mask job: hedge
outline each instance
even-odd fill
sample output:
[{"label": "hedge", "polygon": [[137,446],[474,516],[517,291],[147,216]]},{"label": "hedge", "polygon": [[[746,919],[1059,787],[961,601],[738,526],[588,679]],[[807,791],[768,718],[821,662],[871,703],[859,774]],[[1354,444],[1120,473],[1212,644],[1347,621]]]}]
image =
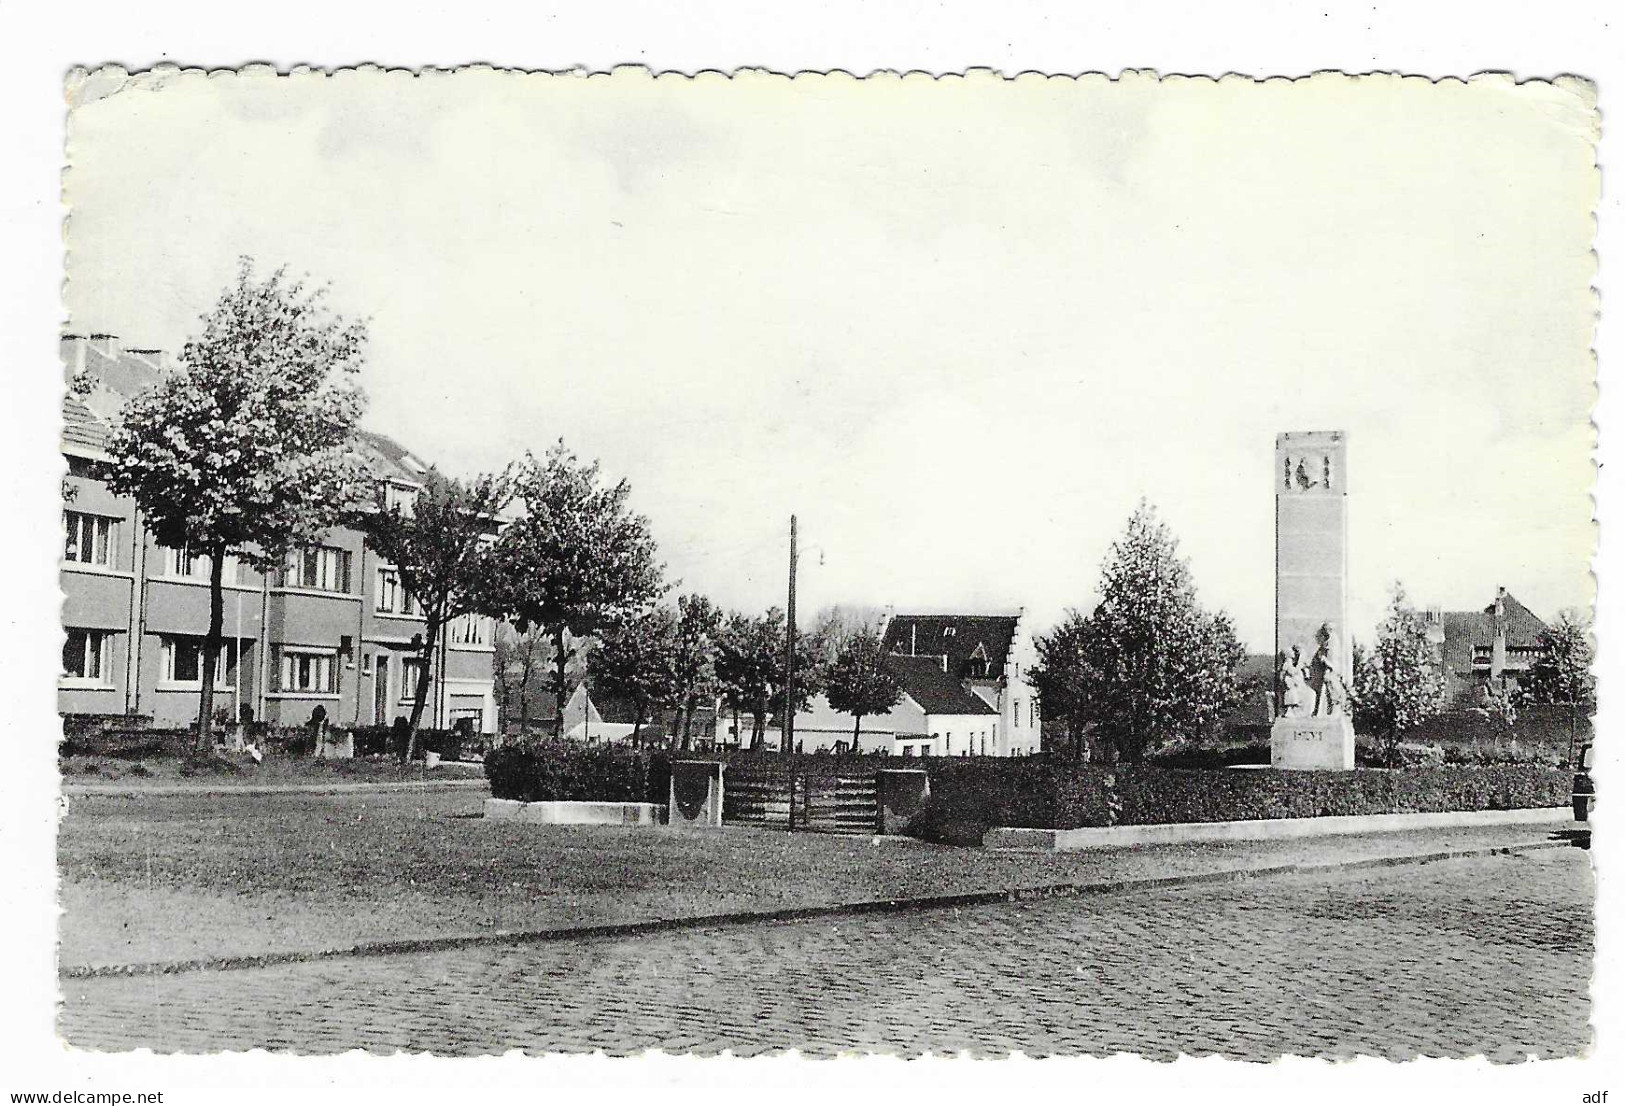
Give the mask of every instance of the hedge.
[{"label": "hedge", "polygon": [[907,831],[928,840],[960,844],[978,843],[990,827],[1069,828],[1396,813],[1486,810],[1565,806],[1570,802],[1572,777],[1562,770],[1538,765],[1444,766],[1395,771],[1363,769],[1350,772],[1281,772],[1264,769],[1195,771],[1142,766],[1088,766],[1033,760],[930,761],[932,798]]},{"label": "hedge", "polygon": [[667,802],[671,757],[664,751],[632,751],[623,746],[583,745],[565,740],[551,739],[499,747],[485,754],[484,769],[494,798],[525,801]]}]

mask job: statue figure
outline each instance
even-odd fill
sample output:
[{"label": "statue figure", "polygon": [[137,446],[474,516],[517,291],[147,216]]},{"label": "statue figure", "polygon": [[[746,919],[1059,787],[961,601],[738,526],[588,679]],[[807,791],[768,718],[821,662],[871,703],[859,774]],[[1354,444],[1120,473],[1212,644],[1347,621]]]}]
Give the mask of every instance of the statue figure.
[{"label": "statue figure", "polygon": [[1295,644],[1280,670],[1281,696],[1281,717],[1302,717],[1306,712],[1306,703],[1308,692],[1300,648]]},{"label": "statue figure", "polygon": [[1317,634],[1317,650],[1308,667],[1308,680],[1313,692],[1313,708],[1311,713],[1315,715],[1328,716],[1340,713],[1345,696],[1337,660],[1334,635],[1328,625],[1323,624]]}]

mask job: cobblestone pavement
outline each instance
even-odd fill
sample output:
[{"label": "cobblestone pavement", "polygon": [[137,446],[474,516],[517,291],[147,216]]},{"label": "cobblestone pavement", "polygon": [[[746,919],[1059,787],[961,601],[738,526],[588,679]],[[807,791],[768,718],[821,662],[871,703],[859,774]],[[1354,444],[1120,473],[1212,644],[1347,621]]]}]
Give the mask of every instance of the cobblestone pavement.
[{"label": "cobblestone pavement", "polygon": [[70,1044],[94,1049],[342,1051],[353,1048],[475,1054],[509,1050],[629,1053],[649,1049],[749,1055],[792,1048],[824,1056],[848,1049],[909,1054],[966,1049],[985,1054],[1215,1054],[1262,1060],[1284,1055],[1487,1055],[1496,1060],[1573,1055],[1588,1047],[1594,892],[1588,853],[1573,848],[1518,855],[1255,879],[1236,883],[1129,891],[1069,900],[672,933],[651,937],[332,961],[252,970],[65,981],[60,1027]]}]

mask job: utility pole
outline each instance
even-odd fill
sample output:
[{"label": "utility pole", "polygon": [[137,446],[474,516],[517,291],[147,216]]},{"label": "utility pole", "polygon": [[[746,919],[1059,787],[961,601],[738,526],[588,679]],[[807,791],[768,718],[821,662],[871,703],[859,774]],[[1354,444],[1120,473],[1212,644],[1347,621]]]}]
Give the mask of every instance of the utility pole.
[{"label": "utility pole", "polygon": [[781,728],[782,752],[786,754],[794,753],[794,731],[796,624],[797,516],[792,515],[790,521],[789,583],[788,588],[785,687],[785,705]]}]

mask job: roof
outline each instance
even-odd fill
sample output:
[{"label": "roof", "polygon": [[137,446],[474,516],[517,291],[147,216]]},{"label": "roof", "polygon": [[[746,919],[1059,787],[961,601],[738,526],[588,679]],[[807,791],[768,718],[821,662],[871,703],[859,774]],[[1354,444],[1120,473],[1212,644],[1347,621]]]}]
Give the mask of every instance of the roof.
[{"label": "roof", "polygon": [[[1441,656],[1447,672],[1456,675],[1472,675],[1475,648],[1492,646],[1496,636],[1495,602],[1478,611],[1446,611],[1441,614],[1443,637]],[[1547,625],[1507,591],[1500,595],[1503,621],[1508,648],[1532,648],[1538,645],[1539,636]]]},{"label": "roof", "polygon": [[987,702],[964,686],[955,676],[943,670],[940,656],[912,656],[892,654],[885,659],[888,669],[914,701],[928,714],[973,715],[992,715],[997,713]]},{"label": "roof", "polygon": [[[64,397],[62,445],[65,453],[103,452],[117,411],[125,401],[163,380],[166,362],[162,351],[124,349],[113,337],[64,335],[60,351],[69,379],[82,375],[90,382],[89,393],[81,395],[70,390]],[[357,430],[356,437],[367,466],[380,478],[420,486],[428,466],[393,439],[375,431]]]},{"label": "roof", "polygon": [[[901,655],[948,658],[948,672],[957,679],[994,678],[1002,675],[1019,619],[1014,615],[894,615],[887,624],[883,643],[888,652]],[[978,662],[984,659],[985,669]]]}]

